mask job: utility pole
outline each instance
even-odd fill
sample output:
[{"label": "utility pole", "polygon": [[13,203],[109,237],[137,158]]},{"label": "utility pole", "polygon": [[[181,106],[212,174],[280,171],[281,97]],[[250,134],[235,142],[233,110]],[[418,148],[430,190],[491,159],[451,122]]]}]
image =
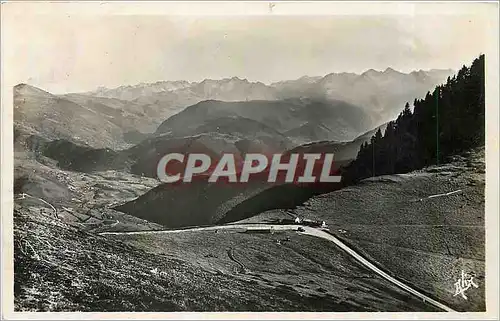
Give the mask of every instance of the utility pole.
[{"label": "utility pole", "polygon": [[439,165],[439,99],[440,91],[439,87],[437,87],[436,92],[436,165]]},{"label": "utility pole", "polygon": [[375,141],[373,141],[372,146],[372,174],[374,178],[375,176]]}]

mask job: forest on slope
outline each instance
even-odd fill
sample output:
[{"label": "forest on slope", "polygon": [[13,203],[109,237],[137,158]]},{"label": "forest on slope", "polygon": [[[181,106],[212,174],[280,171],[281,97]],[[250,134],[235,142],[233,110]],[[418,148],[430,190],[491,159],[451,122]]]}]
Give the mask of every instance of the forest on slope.
[{"label": "forest on slope", "polygon": [[437,86],[432,93],[428,92],[424,99],[415,99],[413,105],[413,112],[408,103],[397,119],[388,123],[386,130],[384,134],[379,129],[369,142],[362,144],[356,158],[350,165],[343,169],[343,179],[345,184],[350,184],[369,177],[397,173],[405,173],[431,165],[447,162],[450,156],[458,154],[476,147],[484,146],[485,138],[484,55],[481,55],[473,61],[470,67],[463,66],[454,77],[448,77],[446,84]]}]

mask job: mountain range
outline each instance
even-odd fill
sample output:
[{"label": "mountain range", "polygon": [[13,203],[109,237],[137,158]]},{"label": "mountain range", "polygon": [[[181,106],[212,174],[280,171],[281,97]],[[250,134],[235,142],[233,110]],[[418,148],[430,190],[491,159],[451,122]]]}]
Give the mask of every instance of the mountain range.
[{"label": "mountain range", "polygon": [[306,76],[293,80],[288,80],[267,84],[260,82],[253,82],[235,77],[218,80],[206,79],[200,82],[174,81],[162,81],[154,83],[143,83],[132,86],[122,86],[110,89],[102,87],[92,92],[83,93],[92,96],[114,98],[130,101],[154,108],[159,105],[169,107],[162,111],[164,117],[172,115],[187,106],[206,100],[238,101],[259,100],[279,100],[289,98],[303,97],[341,100],[364,108],[369,114],[373,121],[372,126],[379,125],[396,117],[406,102],[425,95],[428,90],[443,82],[455,72],[450,69],[442,69],[420,70],[407,73],[403,73],[390,68],[383,71],[378,71],[371,69],[360,74],[352,73],[331,73],[321,77],[310,77]]},{"label": "mountain range", "polygon": [[[396,117],[406,102],[425,95],[427,91],[445,80],[454,71],[444,70],[415,71],[407,74],[388,68],[384,71],[369,70],[361,74],[349,73],[332,73],[322,77],[302,77],[298,79],[278,82],[267,85],[261,82],[253,82],[235,77],[218,80],[206,79],[200,82],[176,81],[165,81],[118,87],[111,89],[102,87],[90,92],[55,95],[41,89],[25,84],[19,84],[14,88],[15,126],[19,133],[30,133],[50,140],[63,139],[96,148],[126,149],[154,134],[165,134],[174,129],[170,134],[177,136],[196,134],[207,132],[217,132],[217,117],[226,117],[226,125],[221,127],[227,131],[227,117],[233,117],[233,129],[237,127],[236,122],[246,122],[241,128],[248,128],[249,121],[241,118],[257,121],[287,137],[295,145],[324,140],[349,141],[364,132]],[[203,125],[205,115],[210,122]]]}]

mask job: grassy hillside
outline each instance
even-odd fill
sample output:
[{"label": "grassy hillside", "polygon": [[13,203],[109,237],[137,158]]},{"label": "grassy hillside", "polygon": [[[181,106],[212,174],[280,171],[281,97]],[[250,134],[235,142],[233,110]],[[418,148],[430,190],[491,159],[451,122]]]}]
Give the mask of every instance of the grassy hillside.
[{"label": "grassy hillside", "polygon": [[149,235],[97,236],[35,211],[29,212],[24,205],[14,211],[15,233],[15,268],[14,301],[15,311],[258,311],[434,311],[433,307],[410,296],[364,268],[329,242],[291,233],[261,235],[232,232],[188,232],[172,235]]},{"label": "grassy hillside", "polygon": [[[484,149],[480,148],[460,156],[454,157],[451,163],[438,166],[433,166],[406,174],[382,176],[364,180],[359,184],[314,197],[292,211],[294,215],[304,218],[325,220],[329,226],[330,231],[391,273],[395,276],[435,296],[458,310],[467,311],[485,311],[484,286],[484,246],[485,242],[484,209],[484,190],[485,186],[484,163]],[[475,275],[477,281],[480,285],[479,289],[472,288],[467,292],[468,300],[454,295],[455,291],[454,284],[460,276],[461,270]],[[272,211],[261,214],[262,219],[283,217],[283,211]],[[253,217],[252,221],[258,221],[259,217]]]},{"label": "grassy hillside", "polygon": [[151,120],[140,110],[134,110],[134,105],[112,100],[102,100],[90,98],[83,98],[77,95],[57,96],[32,86],[24,84],[20,84],[14,87],[14,123],[19,133],[38,136],[48,140],[64,139],[71,142],[96,148],[106,148],[119,149],[127,146],[123,138],[124,133],[135,129],[144,130],[151,130]]}]

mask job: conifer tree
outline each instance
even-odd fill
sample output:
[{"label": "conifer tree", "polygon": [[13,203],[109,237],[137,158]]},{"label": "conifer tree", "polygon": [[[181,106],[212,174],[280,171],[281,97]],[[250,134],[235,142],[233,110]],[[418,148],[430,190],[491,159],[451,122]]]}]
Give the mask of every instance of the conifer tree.
[{"label": "conifer tree", "polygon": [[415,99],[413,103],[413,113],[408,102],[396,120],[388,122],[384,136],[379,128],[369,142],[362,144],[356,159],[347,168],[343,169],[344,180],[348,183],[372,176],[395,173],[403,173],[433,164],[438,164],[446,161],[450,155],[456,154],[478,146],[484,146],[485,134],[484,68],[484,54],[473,60],[471,67],[463,66],[456,75],[448,78],[445,84],[436,87],[432,92],[428,92],[424,99]]}]

